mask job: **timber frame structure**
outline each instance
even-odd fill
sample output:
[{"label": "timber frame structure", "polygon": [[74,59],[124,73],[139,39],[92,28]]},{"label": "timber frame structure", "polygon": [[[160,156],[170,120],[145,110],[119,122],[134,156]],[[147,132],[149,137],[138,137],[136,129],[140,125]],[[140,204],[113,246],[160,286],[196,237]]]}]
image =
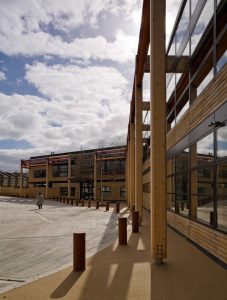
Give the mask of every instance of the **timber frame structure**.
[{"label": "timber frame structure", "polygon": [[[0,185],[0,194],[5,195],[36,198],[37,192],[41,192],[46,199],[59,196],[77,200],[82,200],[90,199],[106,201],[125,201],[125,146],[76,151],[72,152],[46,155],[33,157],[27,160],[21,160],[21,172],[17,174],[18,180],[14,186],[7,181],[4,185]],[[27,175],[25,176],[25,170]]]},{"label": "timber frame structure", "polygon": [[[227,69],[226,62],[227,34],[226,30],[227,8],[227,0],[204,0],[198,1],[182,0],[175,22],[167,50],[165,44],[165,21],[166,1],[144,0],[143,4],[138,49],[135,62],[135,70],[128,128],[126,164],[126,180],[128,204],[139,212],[141,224],[143,220],[143,208],[150,210],[151,224],[152,257],[159,265],[167,256],[167,225],[178,231],[211,255],[216,260],[222,264],[227,265],[227,136],[227,90],[226,77]],[[149,79],[150,85],[150,99],[143,99],[143,81],[146,75]]]}]

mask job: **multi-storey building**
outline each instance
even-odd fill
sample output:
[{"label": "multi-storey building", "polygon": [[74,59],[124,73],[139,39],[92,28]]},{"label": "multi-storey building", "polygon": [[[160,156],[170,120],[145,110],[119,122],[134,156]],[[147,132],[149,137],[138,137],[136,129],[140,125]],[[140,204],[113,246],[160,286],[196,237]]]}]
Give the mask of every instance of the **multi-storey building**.
[{"label": "multi-storey building", "polygon": [[30,197],[35,197],[38,192],[42,192],[45,198],[49,198],[55,196],[60,196],[78,199],[116,200],[125,200],[125,146],[121,146],[117,147],[113,147],[100,149],[96,149],[80,151],[47,155],[32,157],[28,160],[21,160],[21,173],[24,169],[28,169],[28,187],[25,191],[21,184],[21,194],[26,194]]},{"label": "multi-storey building", "polygon": [[[167,256],[166,229],[167,223],[181,233],[208,252],[221,262],[227,265],[227,106],[227,74],[226,57],[227,39],[226,25],[227,15],[227,0],[183,0],[179,9],[167,49],[165,45],[165,1],[148,1],[144,0],[139,43],[136,61],[136,66],[131,105],[127,147],[127,183],[130,206],[135,204],[142,222],[143,206],[151,211],[152,229],[152,243],[153,257],[158,261],[162,261]],[[143,99],[142,89],[143,81],[146,75],[150,81],[151,92],[150,99]],[[148,55],[149,46],[151,56]]]}]

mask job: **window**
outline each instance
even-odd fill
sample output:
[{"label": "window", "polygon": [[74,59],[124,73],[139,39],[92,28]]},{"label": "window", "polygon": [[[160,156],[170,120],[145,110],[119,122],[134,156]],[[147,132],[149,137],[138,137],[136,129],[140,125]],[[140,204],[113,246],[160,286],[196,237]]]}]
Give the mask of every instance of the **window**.
[{"label": "window", "polygon": [[122,186],[120,188],[120,197],[125,197],[125,188],[126,187]]},{"label": "window", "polygon": [[43,169],[39,170],[34,170],[33,173],[33,177],[36,178],[41,178],[46,177],[46,169]]},{"label": "window", "polygon": [[218,228],[227,232],[227,187],[227,162],[226,162],[219,164],[217,167],[217,215],[217,226]]},{"label": "window", "polygon": [[46,187],[46,182],[40,182],[38,183],[33,183],[33,187],[36,188],[42,187]]},{"label": "window", "polygon": [[66,187],[60,187],[59,190],[59,195],[62,196],[68,196],[68,188]]},{"label": "window", "polygon": [[53,168],[53,177],[67,177],[68,175],[68,165],[64,164],[65,165],[54,165]]}]

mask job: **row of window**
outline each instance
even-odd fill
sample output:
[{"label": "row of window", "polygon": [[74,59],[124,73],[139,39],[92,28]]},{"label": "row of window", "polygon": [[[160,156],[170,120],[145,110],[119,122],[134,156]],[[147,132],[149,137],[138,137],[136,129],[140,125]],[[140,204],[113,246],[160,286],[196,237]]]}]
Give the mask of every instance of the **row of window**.
[{"label": "row of window", "polygon": [[[125,161],[123,160],[104,160],[106,161],[101,161],[101,169],[100,173],[103,175],[116,174],[124,174],[125,172]],[[53,177],[67,177],[68,175],[68,166],[67,164],[63,164],[61,165],[53,165],[53,172],[52,170]],[[76,170],[73,166],[72,171],[72,175],[75,176],[79,176],[81,177],[87,175],[93,176],[93,169],[87,168],[80,169]],[[33,173],[33,177],[36,178],[42,178],[46,177],[46,169],[42,169],[38,170],[34,170]]]},{"label": "row of window", "polygon": [[[167,110],[167,121],[173,127],[179,120],[197,96],[198,97],[208,84],[224,66],[227,61],[227,53],[225,43],[226,1],[206,0],[197,1],[195,0],[186,0],[184,3],[181,17],[168,49],[168,56],[173,56],[176,58],[172,67],[172,73],[168,73],[166,79],[166,101],[168,101]],[[182,65],[182,59],[188,58],[183,62],[186,64],[184,72],[180,73],[178,66]]]},{"label": "row of window", "polygon": [[227,126],[215,129],[212,133],[199,140],[173,158],[169,159],[167,163],[167,183],[168,205],[171,210],[220,230],[227,232]]}]

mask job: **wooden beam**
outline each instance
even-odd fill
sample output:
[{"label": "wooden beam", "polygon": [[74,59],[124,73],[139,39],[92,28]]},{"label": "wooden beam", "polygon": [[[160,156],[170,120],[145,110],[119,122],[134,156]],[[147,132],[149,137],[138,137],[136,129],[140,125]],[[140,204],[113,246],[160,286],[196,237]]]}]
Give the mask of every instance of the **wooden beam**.
[{"label": "wooden beam", "polygon": [[[187,56],[175,57],[177,56],[167,56],[166,59],[166,73],[182,73],[188,70],[189,64],[189,57]],[[150,57],[151,56],[147,55],[146,62],[144,67],[144,71],[145,73],[149,73],[150,71]]]},{"label": "wooden beam", "polygon": [[142,131],[150,131],[150,125],[148,124],[143,124],[142,127]]},{"label": "wooden beam", "polygon": [[142,223],[143,219],[143,180],[142,172],[143,154],[142,133],[142,84],[138,87],[137,83],[136,85],[135,92],[135,207],[137,212],[138,210],[139,214],[139,220],[140,224]]},{"label": "wooden beam", "polygon": [[150,109],[150,101],[143,101],[142,104],[142,110],[145,111],[149,111]]},{"label": "wooden beam", "polygon": [[134,204],[135,206],[135,125],[134,123],[130,123],[130,202],[131,208]]},{"label": "wooden beam", "polygon": [[151,226],[152,256],[157,264],[163,264],[163,259],[167,257],[167,224],[166,201],[166,58],[165,35],[165,16],[166,0],[151,0],[150,11],[151,16],[150,29],[151,54],[150,59],[150,76],[151,98],[151,149],[150,166],[153,172],[150,172],[151,192]]}]

